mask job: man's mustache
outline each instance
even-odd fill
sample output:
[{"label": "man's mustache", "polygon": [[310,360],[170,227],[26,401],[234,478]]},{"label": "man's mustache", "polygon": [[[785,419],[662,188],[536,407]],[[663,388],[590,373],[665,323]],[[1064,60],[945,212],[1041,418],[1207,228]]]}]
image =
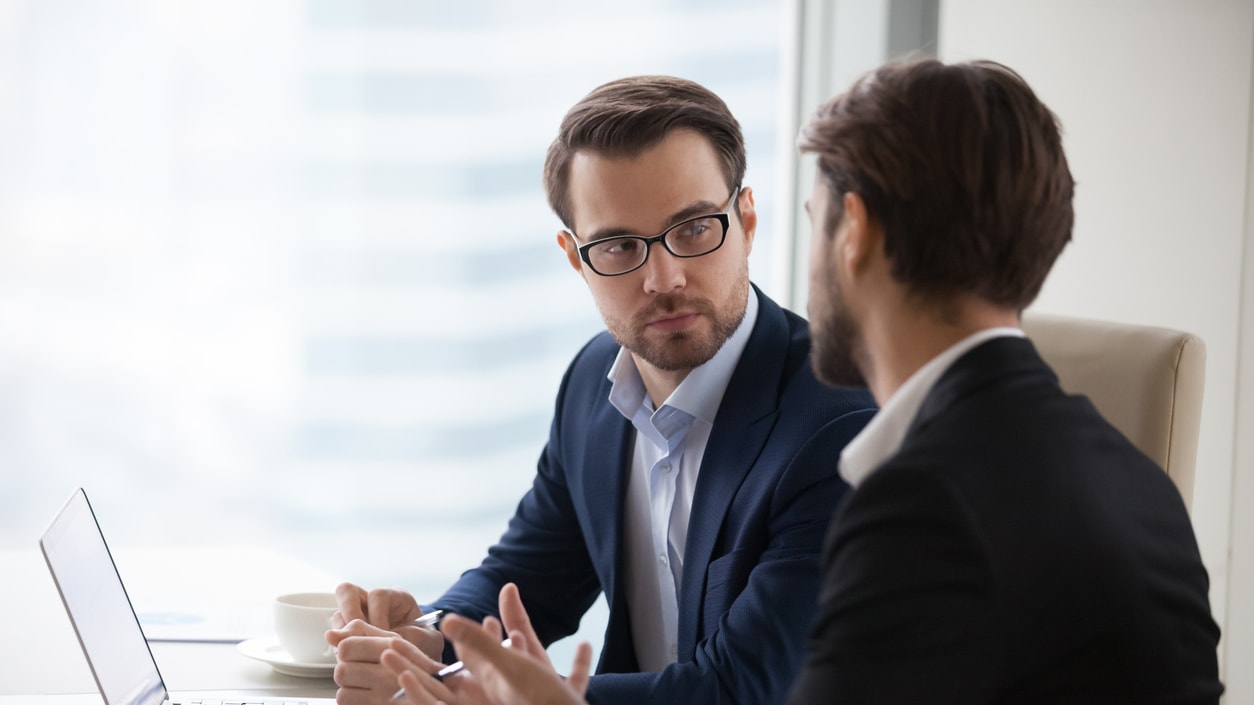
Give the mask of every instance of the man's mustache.
[{"label": "man's mustache", "polygon": [[682,310],[708,314],[712,309],[709,301],[705,299],[695,299],[680,295],[668,294],[663,294],[656,297],[652,304],[638,314],[636,318],[639,323],[647,323],[659,317]]}]

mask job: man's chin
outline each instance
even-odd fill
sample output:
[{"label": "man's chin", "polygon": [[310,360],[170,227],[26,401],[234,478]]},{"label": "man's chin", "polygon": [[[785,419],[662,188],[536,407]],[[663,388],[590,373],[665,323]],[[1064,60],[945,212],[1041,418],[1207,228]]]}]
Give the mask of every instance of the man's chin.
[{"label": "man's chin", "polygon": [[677,372],[690,370],[706,363],[717,353],[723,343],[714,344],[707,336],[698,336],[686,330],[661,336],[653,336],[647,341],[640,341],[638,345],[627,346],[630,351],[653,367],[668,372]]}]

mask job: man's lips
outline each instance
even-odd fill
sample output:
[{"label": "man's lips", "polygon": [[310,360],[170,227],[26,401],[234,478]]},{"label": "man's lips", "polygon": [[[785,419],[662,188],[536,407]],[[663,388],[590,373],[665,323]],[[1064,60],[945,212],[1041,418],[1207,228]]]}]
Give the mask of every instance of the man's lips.
[{"label": "man's lips", "polygon": [[673,332],[683,330],[694,324],[699,319],[699,314],[694,312],[680,313],[668,314],[662,317],[655,319],[648,324],[650,328],[664,332]]}]

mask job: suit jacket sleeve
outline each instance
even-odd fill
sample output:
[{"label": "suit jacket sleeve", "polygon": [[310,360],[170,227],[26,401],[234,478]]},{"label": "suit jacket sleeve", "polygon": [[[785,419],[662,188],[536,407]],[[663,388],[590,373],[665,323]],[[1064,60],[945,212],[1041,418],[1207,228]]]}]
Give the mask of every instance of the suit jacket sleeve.
[{"label": "suit jacket sleeve", "polygon": [[794,705],[819,702],[897,704],[986,702],[994,685],[979,674],[995,673],[998,655],[991,628],[994,610],[991,573],[978,526],[960,498],[938,473],[922,468],[883,467],[870,477],[848,500],[828,537],[818,615],[802,671],[789,700]]},{"label": "suit jacket sleeve", "polygon": [[[712,562],[707,570],[706,610],[719,603],[720,591],[730,591],[734,599],[713,630],[698,644],[693,660],[672,664],[659,673],[605,674],[592,677],[587,696],[592,705],[633,705],[644,703],[699,705],[722,703],[781,703],[802,661],[805,637],[812,620],[819,581],[819,551],[834,508],[848,488],[834,469],[841,450],[863,427],[874,411],[868,409],[847,413],[823,426],[805,443],[799,447],[775,488],[768,508],[766,545],[762,553],[734,551]],[[747,584],[732,578],[720,586],[720,576],[733,577],[742,570],[747,573]]]},{"label": "suit jacket sleeve", "polygon": [[[563,379],[557,402],[558,410],[550,431],[550,439],[541,455],[532,487],[523,497],[500,540],[491,548],[481,565],[468,571],[432,606],[477,620],[498,613],[498,592],[505,583],[514,582],[518,587],[538,636],[546,644],[576,632],[581,618],[602,590],[587,548],[558,451],[562,411],[576,366],[572,365]],[[455,659],[451,645],[446,645],[446,660]]]}]

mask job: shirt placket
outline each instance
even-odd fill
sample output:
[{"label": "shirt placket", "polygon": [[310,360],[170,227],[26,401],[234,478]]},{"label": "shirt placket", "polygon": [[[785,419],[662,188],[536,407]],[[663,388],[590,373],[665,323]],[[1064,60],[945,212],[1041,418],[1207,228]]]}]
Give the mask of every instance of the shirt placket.
[{"label": "shirt placket", "polygon": [[683,454],[683,442],[692,421],[691,416],[675,408],[663,406],[651,419],[652,425],[665,442],[666,453],[649,469],[649,490],[652,519],[651,524],[654,550],[659,566],[657,574],[667,642],[670,646],[672,659],[677,658],[677,595],[679,591],[681,563],[678,550],[670,536],[677,481]]}]

